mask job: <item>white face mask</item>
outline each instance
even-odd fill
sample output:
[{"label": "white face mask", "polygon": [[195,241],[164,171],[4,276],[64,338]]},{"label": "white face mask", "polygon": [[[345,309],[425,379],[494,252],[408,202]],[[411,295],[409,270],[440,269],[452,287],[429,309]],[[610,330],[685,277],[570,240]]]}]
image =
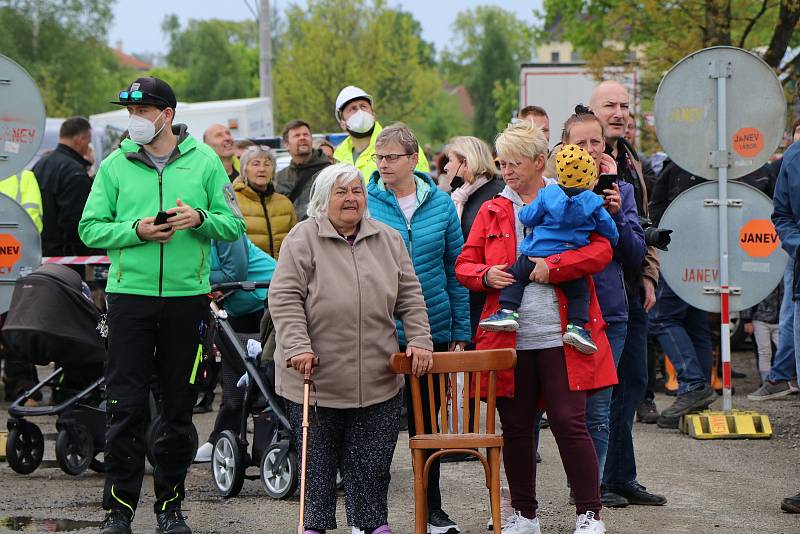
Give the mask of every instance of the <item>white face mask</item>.
[{"label": "white face mask", "polygon": [[375,119],[371,114],[364,110],[359,110],[349,117],[346,122],[347,129],[352,132],[363,134],[369,132],[373,127],[375,123]]},{"label": "white face mask", "polygon": [[[155,124],[147,119],[137,115],[130,115],[129,119],[128,130],[130,138],[138,144],[143,145],[149,144],[164,127],[166,124],[166,121],[158,131],[155,130]],[[156,118],[156,121],[163,114],[163,110]]]}]

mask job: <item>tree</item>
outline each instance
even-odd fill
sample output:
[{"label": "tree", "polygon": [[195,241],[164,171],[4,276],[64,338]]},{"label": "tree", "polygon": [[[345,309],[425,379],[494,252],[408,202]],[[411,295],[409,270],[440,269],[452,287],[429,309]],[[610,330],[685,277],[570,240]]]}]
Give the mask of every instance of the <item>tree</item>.
[{"label": "tree", "polygon": [[295,118],[301,118],[309,122],[315,131],[339,131],[340,127],[334,116],[335,99],[341,89],[349,84],[359,86],[373,96],[376,113],[383,123],[400,120],[415,128],[424,124],[426,113],[438,104],[441,82],[433,66],[432,48],[420,38],[420,24],[408,13],[388,8],[383,0],[309,0],[305,6],[292,6],[287,11],[286,31],[282,34],[281,50],[274,69],[275,93],[278,125]]},{"label": "tree", "polygon": [[168,67],[154,70],[151,74],[164,79],[170,84],[183,101],[201,101],[251,97],[257,96],[259,87],[258,66],[258,29],[255,21],[226,21],[217,19],[203,20],[189,20],[185,29],[181,27],[176,15],[168,15],[162,24],[162,30],[168,35],[169,51],[166,57]]},{"label": "tree", "polygon": [[107,29],[112,19],[112,0],[71,0],[59,3],[30,0],[0,1],[0,52],[21,64],[36,81],[43,98],[48,116],[61,117],[79,114],[88,115],[114,108],[109,102],[130,80],[133,72],[120,66],[106,44]]},{"label": "tree", "polygon": [[495,81],[492,93],[492,98],[495,110],[495,131],[498,132],[506,128],[510,120],[518,109],[519,101],[519,91],[518,82],[514,80],[508,79],[505,82]]},{"label": "tree", "polygon": [[[463,83],[467,87],[475,108],[473,130],[476,136],[491,142],[497,132],[496,101],[493,95],[496,82],[503,88],[498,94],[508,95],[518,82],[520,64],[530,60],[533,48],[533,30],[512,13],[501,8],[492,6],[481,6],[459,13],[452,27],[454,35],[454,48],[442,54],[442,67],[445,75],[451,83]],[[510,118],[510,114],[505,119],[506,123]]]},{"label": "tree", "polygon": [[753,50],[762,50],[765,61],[777,70],[792,40],[792,35],[800,19],[800,0],[708,0],[701,2],[693,0],[678,0],[667,2],[656,0],[645,0],[633,3],[620,0],[544,0],[544,25],[540,32],[541,38],[554,31],[562,32],[563,38],[571,43],[587,58],[590,65],[597,68],[607,65],[620,64],[638,51],[644,55],[643,65],[649,75],[660,78],[665,70],[690,53],[709,46],[730,45]]}]

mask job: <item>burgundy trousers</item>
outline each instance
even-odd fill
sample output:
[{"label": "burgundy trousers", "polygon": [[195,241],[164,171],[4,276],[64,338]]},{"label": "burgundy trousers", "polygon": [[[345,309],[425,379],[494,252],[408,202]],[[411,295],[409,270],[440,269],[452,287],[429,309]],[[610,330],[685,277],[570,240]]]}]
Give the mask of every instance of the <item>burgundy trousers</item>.
[{"label": "burgundy trousers", "polygon": [[504,439],[503,456],[513,507],[527,518],[535,518],[538,504],[536,497],[536,447],[534,427],[536,417],[538,396],[542,395],[551,429],[557,444],[567,478],[574,493],[577,515],[592,511],[598,516],[601,508],[598,461],[592,440],[586,426],[585,411],[587,392],[569,390],[564,352],[562,347],[540,350],[518,350],[514,375],[515,397],[497,397],[497,406],[500,416]]}]

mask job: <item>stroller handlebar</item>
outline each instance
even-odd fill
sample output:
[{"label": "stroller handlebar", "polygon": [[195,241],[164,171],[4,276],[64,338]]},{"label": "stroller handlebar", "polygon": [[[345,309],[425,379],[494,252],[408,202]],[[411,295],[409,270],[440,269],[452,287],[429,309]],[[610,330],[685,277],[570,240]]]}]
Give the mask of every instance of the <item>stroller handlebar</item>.
[{"label": "stroller handlebar", "polygon": [[253,291],[256,289],[260,289],[269,288],[271,282],[267,281],[240,281],[236,282],[226,282],[212,285],[211,290],[214,291],[222,291],[222,292],[234,290]]}]

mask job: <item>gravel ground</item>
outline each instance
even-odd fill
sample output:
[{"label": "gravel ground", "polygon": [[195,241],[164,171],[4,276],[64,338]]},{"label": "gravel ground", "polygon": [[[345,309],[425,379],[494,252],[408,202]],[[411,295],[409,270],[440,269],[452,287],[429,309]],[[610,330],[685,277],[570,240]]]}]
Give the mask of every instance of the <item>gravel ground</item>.
[{"label": "gravel ground", "polygon": [[[780,512],[780,499],[800,491],[800,449],[800,396],[759,403],[748,401],[745,395],[757,387],[757,374],[751,353],[734,353],[734,366],[749,376],[735,383],[734,408],[759,411],[769,416],[776,433],[771,440],[695,440],[671,430],[658,429],[655,425],[635,424],[635,438],[640,481],[651,490],[665,495],[670,502],[664,507],[634,507],[602,511],[609,533],[716,533],[733,532],[779,534],[800,534],[800,516]],[[5,463],[0,463],[0,532],[53,532],[57,531],[96,532],[96,525],[80,522],[102,520],[99,504],[103,482],[103,476],[89,472],[73,478],[56,467],[43,467],[26,476],[15,474]],[[183,507],[196,534],[240,532],[294,533],[299,500],[275,501],[267,497],[258,481],[246,481],[240,496],[223,501],[212,484],[208,464],[191,467],[187,480],[188,496]],[[459,523],[464,533],[484,533],[488,516],[488,494],[482,482],[482,471],[476,462],[443,465],[444,508]],[[566,481],[552,434],[543,430],[538,481],[541,520],[543,533],[571,533],[574,528],[574,509],[568,505]],[[413,487],[406,433],[402,433],[396,449],[389,497],[390,521],[396,534],[412,533],[413,520]],[[138,515],[133,523],[135,533],[154,532],[152,477],[146,476]],[[209,432],[215,413],[195,417],[201,441]],[[350,532],[346,529],[343,497],[339,501],[340,532]],[[45,433],[55,429],[51,418],[37,419]],[[0,429],[5,427],[7,404],[0,406]],[[666,407],[673,399],[658,394],[658,407]],[[44,459],[54,459],[53,444],[48,442]],[[74,520],[75,524],[61,524],[57,520]],[[33,517],[33,523],[18,518]]]}]

